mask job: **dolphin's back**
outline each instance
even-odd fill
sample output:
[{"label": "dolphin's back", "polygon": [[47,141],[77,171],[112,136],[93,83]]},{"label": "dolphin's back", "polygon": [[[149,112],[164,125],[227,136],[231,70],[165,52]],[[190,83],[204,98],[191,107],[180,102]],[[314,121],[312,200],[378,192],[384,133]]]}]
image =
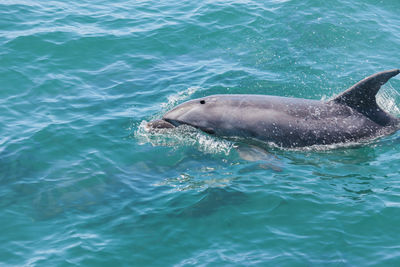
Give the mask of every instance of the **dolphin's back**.
[{"label": "dolphin's back", "polygon": [[376,94],[382,85],[392,77],[399,74],[399,69],[382,72],[369,76],[343,92],[335,98],[327,102],[305,99],[263,95],[214,95],[185,102],[163,115],[163,119],[175,127],[185,123],[209,133],[213,133],[225,137],[239,137],[255,139],[265,142],[271,142],[284,147],[301,147],[320,144],[329,144],[368,139],[391,133],[399,129],[400,125],[400,120],[385,112],[376,102]]},{"label": "dolphin's back", "polygon": [[294,98],[260,95],[216,95],[205,98],[205,102],[216,103],[208,110],[212,114],[219,114],[219,116],[214,116],[215,125],[219,135],[227,137],[232,136],[245,137],[249,137],[267,142],[273,142],[281,146],[288,147],[308,146],[318,144],[328,144],[345,142],[367,137],[372,133],[376,133],[382,127],[368,118],[347,106],[330,102],[326,103],[320,101]]}]

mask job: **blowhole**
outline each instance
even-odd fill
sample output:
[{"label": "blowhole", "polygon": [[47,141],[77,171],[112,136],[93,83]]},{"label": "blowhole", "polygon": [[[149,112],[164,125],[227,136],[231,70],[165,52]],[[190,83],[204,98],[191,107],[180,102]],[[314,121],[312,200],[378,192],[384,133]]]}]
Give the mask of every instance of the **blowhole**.
[{"label": "blowhole", "polygon": [[205,104],[205,100],[200,100],[200,104]]}]

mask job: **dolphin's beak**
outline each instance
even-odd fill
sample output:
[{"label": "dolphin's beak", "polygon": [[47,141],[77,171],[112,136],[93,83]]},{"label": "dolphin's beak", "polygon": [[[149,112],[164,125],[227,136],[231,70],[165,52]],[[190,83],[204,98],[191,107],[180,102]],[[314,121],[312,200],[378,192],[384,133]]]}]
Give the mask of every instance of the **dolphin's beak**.
[{"label": "dolphin's beak", "polygon": [[162,120],[167,122],[176,127],[183,124],[189,124],[190,126],[190,123],[187,123],[185,119],[185,115],[190,112],[191,109],[190,106],[184,103],[185,104],[182,104],[169,111],[163,115]]},{"label": "dolphin's beak", "polygon": [[148,128],[153,130],[174,128],[182,124],[187,124],[182,121],[178,120],[188,111],[188,109],[181,106],[179,106],[165,113],[161,119],[154,120],[148,123],[147,126]]},{"label": "dolphin's beak", "polygon": [[174,126],[177,127],[181,125],[187,125],[201,130],[209,134],[214,134],[215,132],[213,129],[201,126],[186,119],[185,118],[185,113],[189,111],[187,110],[183,112],[179,109],[177,108],[168,112],[163,116],[162,120],[167,121],[165,122],[169,123]]},{"label": "dolphin's beak", "polygon": [[197,100],[192,100],[194,101],[189,101],[182,104],[164,114],[161,120],[156,120],[149,123],[148,127],[152,129],[159,129],[172,128],[177,127],[181,125],[187,125],[201,130],[205,132],[210,134],[214,134],[214,130],[210,128],[204,127],[199,123],[199,119],[196,114],[195,109],[193,109],[193,103],[197,102]]}]

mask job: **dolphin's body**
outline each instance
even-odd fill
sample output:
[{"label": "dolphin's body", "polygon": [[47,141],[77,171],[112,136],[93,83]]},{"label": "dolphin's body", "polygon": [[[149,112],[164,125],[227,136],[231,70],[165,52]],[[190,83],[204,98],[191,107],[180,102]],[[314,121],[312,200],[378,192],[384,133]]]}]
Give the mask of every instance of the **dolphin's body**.
[{"label": "dolphin's body", "polygon": [[370,139],[392,133],[400,128],[400,119],[394,117],[382,110],[376,102],[376,94],[382,85],[399,73],[398,69],[378,73],[364,79],[342,93],[332,100],[326,102],[313,100],[263,95],[214,95],[185,102],[165,114],[161,119],[149,123],[150,128],[170,128],[182,125],[190,125],[207,133],[230,138],[249,138],[264,142],[271,142],[282,147],[302,147],[314,145],[323,145]]}]

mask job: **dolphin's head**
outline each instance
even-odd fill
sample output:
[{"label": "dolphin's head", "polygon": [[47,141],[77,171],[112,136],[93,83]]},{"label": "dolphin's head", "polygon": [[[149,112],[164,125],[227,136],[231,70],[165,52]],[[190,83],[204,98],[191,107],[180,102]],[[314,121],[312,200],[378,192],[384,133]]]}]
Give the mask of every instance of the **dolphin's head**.
[{"label": "dolphin's head", "polygon": [[199,129],[205,132],[210,134],[214,134],[219,123],[220,119],[220,112],[216,112],[218,109],[218,105],[216,97],[206,97],[188,101],[180,105],[166,113],[162,118],[162,120],[168,122],[176,127],[180,125],[188,125]]}]

